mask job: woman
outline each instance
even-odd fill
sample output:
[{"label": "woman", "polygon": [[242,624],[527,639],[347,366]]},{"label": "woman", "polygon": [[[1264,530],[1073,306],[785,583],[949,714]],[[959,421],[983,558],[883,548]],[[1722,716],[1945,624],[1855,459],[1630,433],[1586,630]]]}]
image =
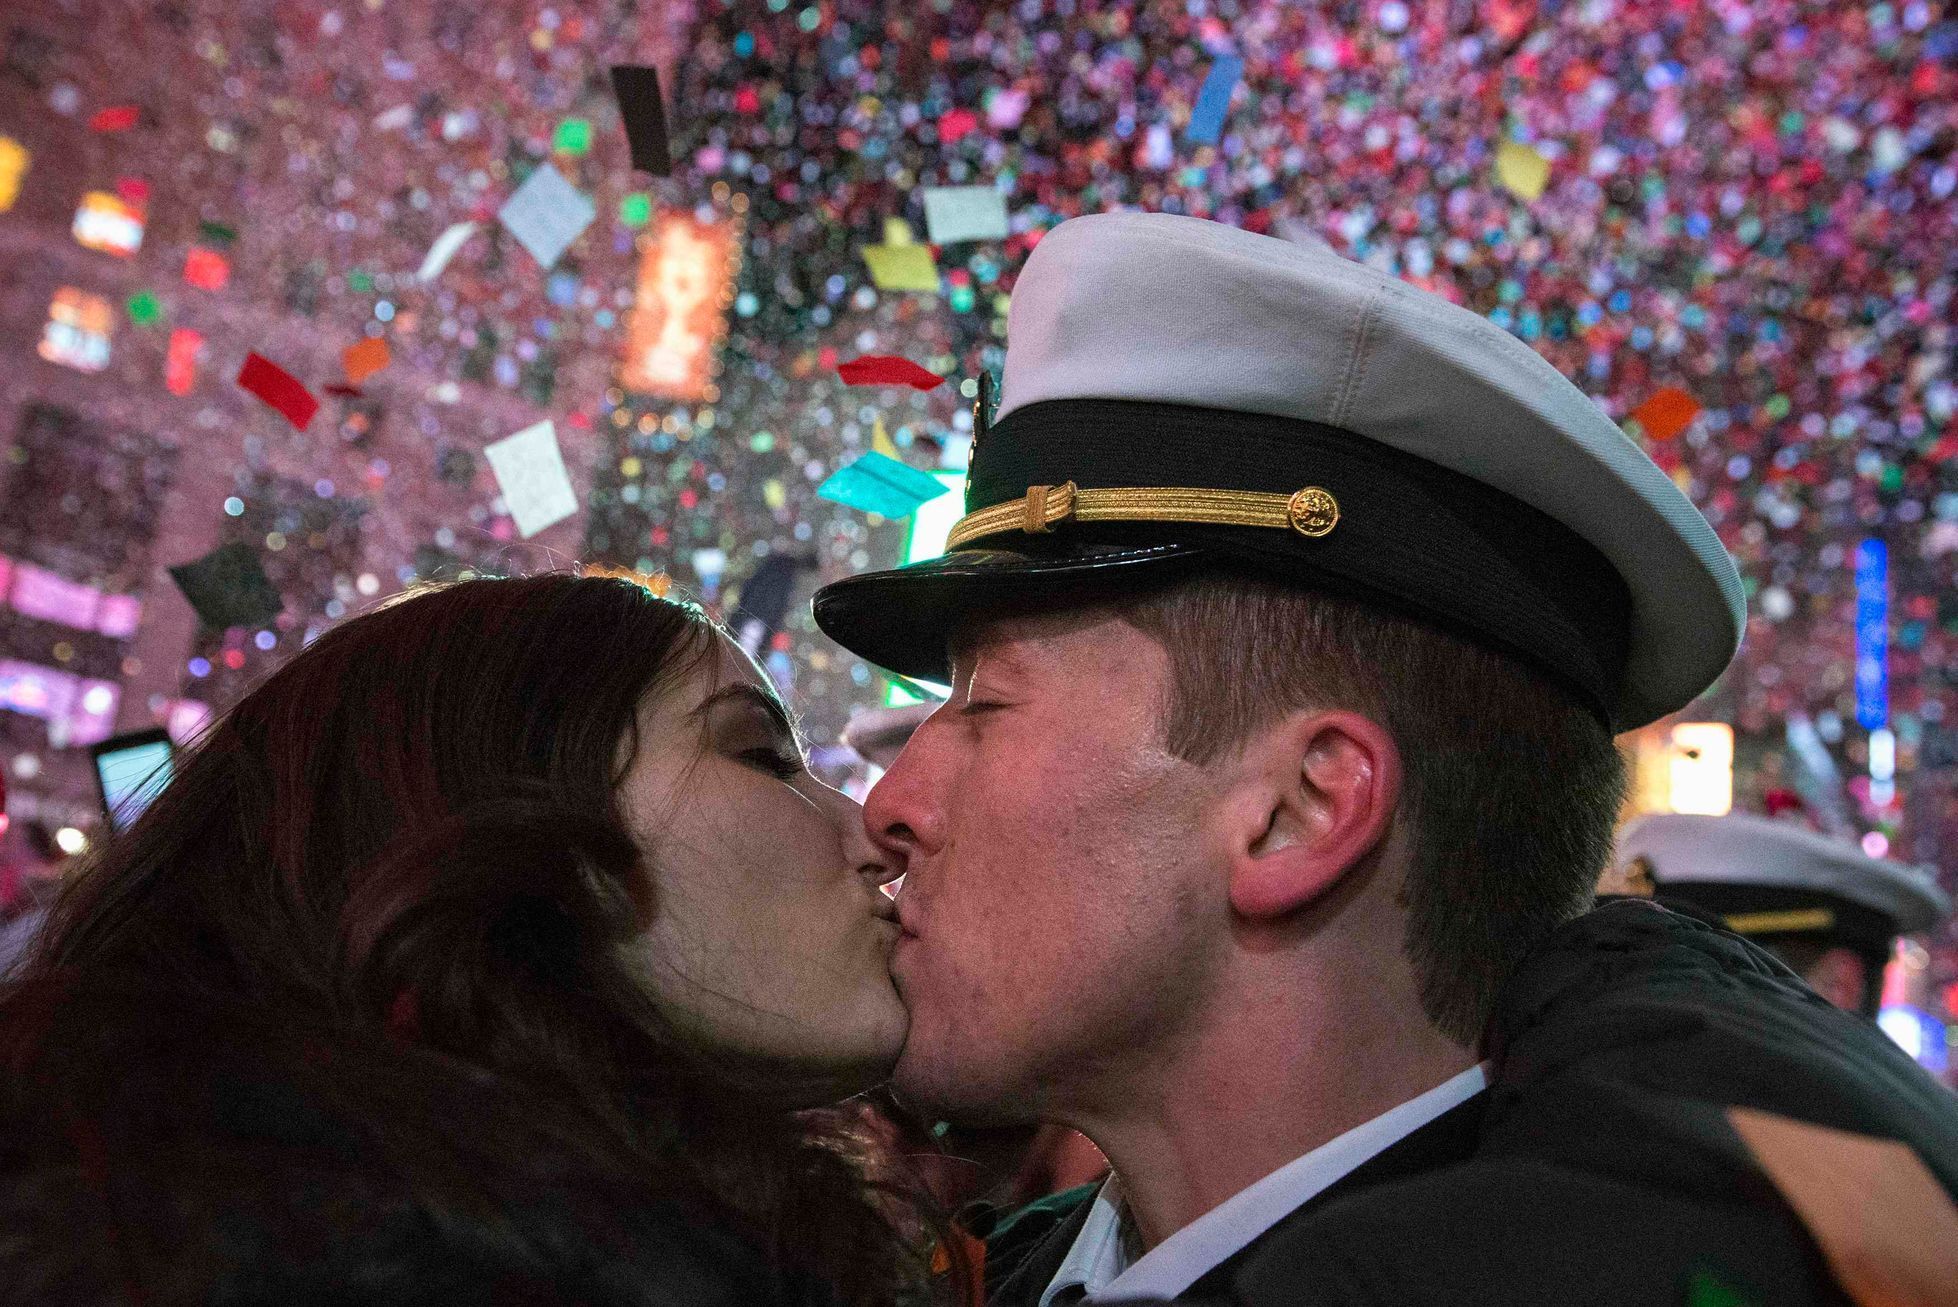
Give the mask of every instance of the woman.
[{"label": "woman", "polygon": [[199,745],[170,786],[61,898],[29,967],[0,1002],[0,1278],[25,1300],[172,1302],[409,1301],[689,1303],[884,1303],[917,1296],[921,1222],[866,1162],[842,1115],[807,1111],[877,1084],[897,1056],[906,1020],[885,968],[895,917],[879,885],[889,878],[848,801],[806,772],[790,719],[757,669],[702,613],[619,575],[470,581],[419,592],[334,628],[243,700]]}]

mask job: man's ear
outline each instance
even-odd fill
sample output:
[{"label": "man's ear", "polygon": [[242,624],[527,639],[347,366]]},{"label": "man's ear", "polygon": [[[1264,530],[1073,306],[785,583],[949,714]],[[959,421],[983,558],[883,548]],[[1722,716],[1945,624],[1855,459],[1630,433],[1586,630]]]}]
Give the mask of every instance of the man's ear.
[{"label": "man's ear", "polygon": [[1254,776],[1231,847],[1229,897],[1233,910],[1250,919],[1271,919],[1297,911],[1323,896],[1379,845],[1389,832],[1403,786],[1401,759],[1392,737],[1377,722],[1352,711],[1330,710],[1295,713],[1259,736],[1244,755]]}]

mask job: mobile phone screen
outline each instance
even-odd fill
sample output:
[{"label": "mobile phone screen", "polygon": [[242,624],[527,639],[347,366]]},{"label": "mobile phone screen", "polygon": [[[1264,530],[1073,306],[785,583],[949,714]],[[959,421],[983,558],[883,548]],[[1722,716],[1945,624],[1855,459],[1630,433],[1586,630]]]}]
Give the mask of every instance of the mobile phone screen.
[{"label": "mobile phone screen", "polygon": [[119,831],[131,825],[170,779],[172,768],[171,743],[166,739],[151,739],[133,742],[125,747],[103,749],[96,753],[95,762],[105,808],[111,828]]}]

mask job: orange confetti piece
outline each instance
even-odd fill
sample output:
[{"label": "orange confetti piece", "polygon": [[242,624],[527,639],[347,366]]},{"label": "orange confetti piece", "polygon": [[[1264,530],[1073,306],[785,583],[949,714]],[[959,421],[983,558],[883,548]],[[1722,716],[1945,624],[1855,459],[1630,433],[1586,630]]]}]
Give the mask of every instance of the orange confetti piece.
[{"label": "orange confetti piece", "polygon": [[391,358],[389,347],[383,338],[367,338],[345,348],[342,355],[343,368],[350,384],[358,386],[370,376],[387,367]]},{"label": "orange confetti piece", "polygon": [[1676,387],[1665,387],[1650,396],[1634,410],[1631,416],[1636,419],[1648,437],[1656,442],[1674,439],[1689,426],[1702,410],[1702,406],[1688,393]]}]

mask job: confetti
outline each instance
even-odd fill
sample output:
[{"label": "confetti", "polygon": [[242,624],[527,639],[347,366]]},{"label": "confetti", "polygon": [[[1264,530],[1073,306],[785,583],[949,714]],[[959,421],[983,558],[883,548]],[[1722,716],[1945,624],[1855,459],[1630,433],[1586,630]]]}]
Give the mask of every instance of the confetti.
[{"label": "confetti", "polygon": [[1648,438],[1657,441],[1669,441],[1681,434],[1701,412],[1701,406],[1690,394],[1676,387],[1665,387],[1655,392],[1634,410],[1631,416],[1637,420]]},{"label": "confetti", "polygon": [[499,210],[498,219],[543,268],[549,269],[594,220],[597,211],[591,200],[571,186],[551,164],[540,164]]},{"label": "confetti", "polygon": [[262,625],[269,622],[283,610],[283,600],[267,577],[256,553],[244,542],[233,542],[189,563],[168,567],[168,573],[205,627],[215,630]]},{"label": "confetti", "polygon": [[652,66],[616,65],[611,68],[612,83],[628,140],[632,167],[655,176],[667,176],[672,170],[670,148],[657,72]]},{"label": "confetti", "polygon": [[862,254],[877,289],[891,291],[937,291],[940,286],[939,273],[928,246],[913,243],[896,245],[888,244],[862,247]]},{"label": "confetti", "polygon": [[1187,140],[1194,143],[1213,144],[1219,139],[1233,93],[1242,73],[1243,59],[1235,55],[1223,55],[1214,61],[1202,85],[1185,134]]},{"label": "confetti", "polygon": [[343,371],[352,386],[357,387],[369,377],[387,367],[390,361],[390,350],[385,338],[369,337],[348,346],[342,352]]},{"label": "confetti", "polygon": [[432,281],[439,276],[467,240],[479,229],[479,225],[471,220],[453,224],[443,231],[431,246],[417,272],[416,279],[423,282]]},{"label": "confetti", "polygon": [[765,648],[782,626],[794,589],[798,574],[812,560],[784,552],[772,552],[762,560],[756,570],[740,588],[729,625],[742,649],[755,656]]},{"label": "confetti", "polygon": [[559,123],[553,135],[553,149],[557,152],[578,156],[588,153],[591,147],[592,129],[590,121],[582,118],[568,118]]},{"label": "confetti", "polygon": [[819,486],[817,493],[821,497],[861,511],[895,519],[909,516],[925,503],[949,491],[948,487],[932,476],[874,450],[835,472]]},{"label": "confetti", "polygon": [[494,472],[507,509],[525,539],[576,513],[579,506],[556,439],[554,424],[548,418],[485,447],[484,453]]},{"label": "confetti", "polygon": [[1528,144],[1506,140],[1498,148],[1495,166],[1497,179],[1505,188],[1527,202],[1532,202],[1539,198],[1547,187],[1550,171],[1550,162]]},{"label": "confetti", "polygon": [[171,394],[181,396],[189,394],[196,382],[198,362],[204,339],[199,332],[186,328],[177,328],[171,332],[165,358],[165,387]]},{"label": "confetti", "polygon": [[137,126],[141,109],[137,106],[113,106],[100,109],[90,118],[89,129],[97,133],[112,133],[125,131]]},{"label": "confetti", "polygon": [[230,262],[217,251],[200,247],[193,247],[187,252],[183,273],[183,281],[192,287],[215,292],[223,289],[229,280],[230,272]]},{"label": "confetti", "polygon": [[18,197],[23,178],[32,158],[32,153],[11,137],[0,136],[0,213],[5,213],[13,207]]},{"label": "confetti", "polygon": [[929,187],[924,189],[924,205],[928,238],[934,244],[1003,239],[1010,233],[1004,195],[989,185],[956,187]]},{"label": "confetti", "polygon": [[162,308],[155,295],[147,291],[138,291],[129,297],[126,307],[130,320],[142,326],[157,322],[162,316]]},{"label": "confetti", "polygon": [[847,385],[906,385],[922,391],[928,391],[942,384],[946,379],[906,359],[889,356],[864,356],[838,365],[837,372]]},{"label": "confetti", "polygon": [[255,352],[247,354],[236,380],[239,386],[256,396],[283,416],[296,430],[304,431],[319,408],[318,402],[299,381],[284,370]]}]

